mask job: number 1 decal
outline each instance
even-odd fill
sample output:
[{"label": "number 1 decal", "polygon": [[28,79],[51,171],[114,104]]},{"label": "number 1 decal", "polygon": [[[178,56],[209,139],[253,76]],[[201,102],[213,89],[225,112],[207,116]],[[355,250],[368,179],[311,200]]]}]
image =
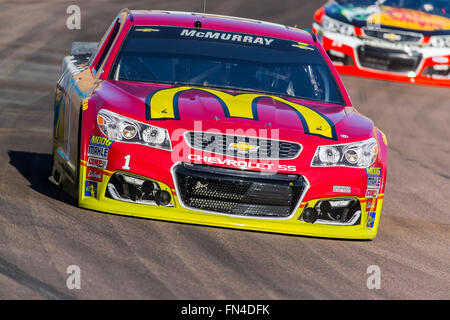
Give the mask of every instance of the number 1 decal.
[{"label": "number 1 decal", "polygon": [[130,165],[129,167],[130,163],[131,155],[127,155],[123,158],[125,159],[125,163],[123,167],[121,168],[125,170],[130,170]]}]

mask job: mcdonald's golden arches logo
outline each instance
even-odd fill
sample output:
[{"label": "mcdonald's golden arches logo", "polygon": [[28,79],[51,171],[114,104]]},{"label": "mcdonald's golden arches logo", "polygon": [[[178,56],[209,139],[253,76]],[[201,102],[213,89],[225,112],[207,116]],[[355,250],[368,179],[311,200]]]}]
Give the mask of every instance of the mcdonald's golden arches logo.
[{"label": "mcdonald's golden arches logo", "polygon": [[240,118],[252,120],[258,120],[258,100],[262,98],[271,98],[287,106],[295,112],[302,123],[304,131],[307,134],[319,136],[328,139],[337,140],[335,128],[334,124],[324,115],[316,110],[276,96],[261,94],[250,94],[246,93],[234,95],[217,90],[206,88],[200,88],[183,86],[157,90],[151,93],[146,99],[145,103],[147,120],[180,120],[179,105],[179,98],[181,94],[188,91],[197,90],[209,93],[216,98],[222,107],[225,117],[234,118]]}]

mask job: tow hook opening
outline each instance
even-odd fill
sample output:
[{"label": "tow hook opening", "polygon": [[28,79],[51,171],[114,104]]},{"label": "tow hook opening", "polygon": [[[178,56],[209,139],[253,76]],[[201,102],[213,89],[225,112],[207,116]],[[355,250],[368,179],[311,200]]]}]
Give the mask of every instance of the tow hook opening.
[{"label": "tow hook opening", "polygon": [[303,211],[299,219],[305,222],[310,223],[334,225],[356,225],[361,223],[361,206],[359,200],[355,198],[343,198],[341,199],[335,199],[321,200],[316,203],[314,207],[306,207]]},{"label": "tow hook opening", "polygon": [[107,186],[106,197],[121,201],[150,205],[167,206],[171,205],[172,196],[167,190],[162,190],[159,184],[152,180],[120,172],[116,172],[111,177]]}]

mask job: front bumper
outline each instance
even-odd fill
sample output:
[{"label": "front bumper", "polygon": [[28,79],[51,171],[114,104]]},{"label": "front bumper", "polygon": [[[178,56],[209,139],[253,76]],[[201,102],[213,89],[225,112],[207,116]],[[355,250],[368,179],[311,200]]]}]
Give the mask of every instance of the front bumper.
[{"label": "front bumper", "polygon": [[334,238],[363,239],[370,239],[376,237],[379,223],[384,194],[379,194],[377,198],[368,200],[372,203],[376,200],[376,209],[367,209],[367,199],[351,195],[333,198],[346,198],[350,197],[358,199],[361,205],[361,214],[359,223],[355,225],[333,225],[303,222],[301,217],[306,208],[314,208],[318,201],[329,199],[331,197],[301,199],[291,215],[285,218],[248,217],[225,215],[186,208],[180,200],[180,196],[175,189],[153,177],[147,177],[158,183],[161,189],[171,193],[171,203],[167,206],[150,205],[116,200],[106,196],[109,181],[115,172],[104,170],[102,181],[94,182],[86,179],[87,169],[85,161],[81,161],[80,170],[79,199],[79,206],[88,209],[131,216],[161,220],[230,228],[279,233]]},{"label": "front bumper", "polygon": [[420,84],[427,85],[446,86],[450,86],[450,49],[444,49],[417,46],[415,47],[403,47],[399,45],[392,45],[386,42],[378,41],[355,36],[346,36],[341,34],[328,32],[322,32],[319,37],[325,50],[335,66],[337,71],[341,74],[353,75],[387,80]]}]

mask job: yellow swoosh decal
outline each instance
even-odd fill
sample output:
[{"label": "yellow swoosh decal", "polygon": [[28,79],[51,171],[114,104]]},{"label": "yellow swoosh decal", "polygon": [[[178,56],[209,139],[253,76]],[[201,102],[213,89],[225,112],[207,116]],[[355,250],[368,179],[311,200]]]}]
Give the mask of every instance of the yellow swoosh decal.
[{"label": "yellow swoosh decal", "polygon": [[221,105],[226,117],[235,118],[242,118],[252,120],[258,120],[257,104],[259,99],[264,98],[270,98],[284,104],[292,109],[297,115],[301,121],[306,134],[315,135],[329,139],[337,140],[334,124],[324,115],[315,110],[279,97],[261,94],[243,94],[233,95],[217,90],[212,89],[182,86],[172,88],[157,90],[151,93],[146,99],[146,120],[176,120],[180,119],[179,110],[179,97],[184,92],[194,90],[198,90],[209,93],[214,96]]}]

